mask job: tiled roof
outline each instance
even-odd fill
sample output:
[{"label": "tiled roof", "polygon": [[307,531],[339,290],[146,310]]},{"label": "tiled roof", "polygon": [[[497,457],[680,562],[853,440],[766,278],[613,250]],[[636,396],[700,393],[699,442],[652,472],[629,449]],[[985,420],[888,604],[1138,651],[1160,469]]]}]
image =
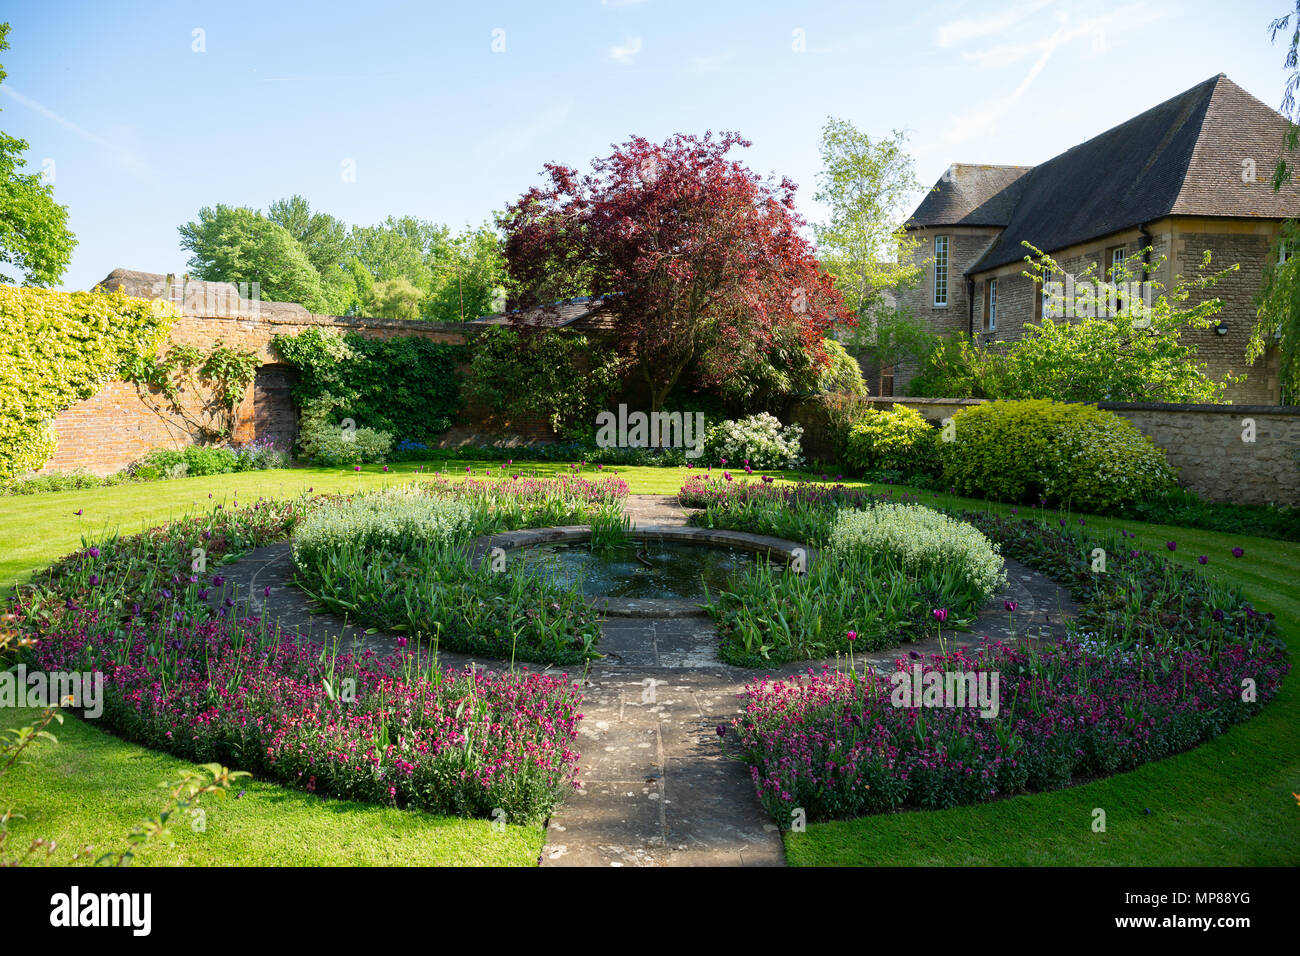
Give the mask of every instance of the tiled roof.
[{"label": "tiled roof", "polygon": [[962,164],[954,164],[945,173],[926,196],[907,223],[910,228],[942,226],[1005,226],[1010,219],[1027,174],[1033,167]]},{"label": "tiled roof", "polygon": [[[1023,180],[1019,198],[1004,230],[967,274],[985,271],[1026,257],[1022,239],[1050,252],[1137,226],[1168,215],[1184,215],[1280,219],[1300,215],[1300,185],[1292,183],[1275,193],[1271,184],[1272,169],[1282,150],[1288,120],[1220,74],[1035,167]],[[1254,163],[1254,179],[1242,175],[1250,163]]]},{"label": "tiled roof", "polygon": [[609,297],[599,296],[569,299],[541,306],[484,316],[473,320],[473,324],[511,326],[534,326],[546,328],[560,328],[578,325],[594,328],[609,328],[613,317],[613,311],[609,306]]}]

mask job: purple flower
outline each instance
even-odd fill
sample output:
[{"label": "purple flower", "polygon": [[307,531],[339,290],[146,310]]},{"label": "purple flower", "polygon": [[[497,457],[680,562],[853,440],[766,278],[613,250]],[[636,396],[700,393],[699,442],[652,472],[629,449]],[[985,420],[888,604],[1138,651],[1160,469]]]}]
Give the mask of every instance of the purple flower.
[{"label": "purple flower", "polygon": [[222,586],[225,582],[225,578],[221,575],[213,576],[212,582],[213,586],[218,587]]},{"label": "purple flower", "polygon": [[1200,555],[1197,559],[1198,563],[1205,566],[1208,562],[1208,556],[1204,555]]},{"label": "purple flower", "polygon": [[719,737],[725,737],[726,733],[726,726],[721,724],[717,725],[716,732]]},{"label": "purple flower", "polygon": [[89,585],[93,587],[98,585],[100,582],[99,576],[95,574],[91,574],[88,581]]},{"label": "purple flower", "polygon": [[1009,612],[1015,612],[1018,608],[1018,602],[1010,600],[1004,600],[1004,608]]},{"label": "purple flower", "polygon": [[263,592],[265,597],[269,597],[271,590],[271,586],[265,586]]},{"label": "purple flower", "polygon": [[354,471],[359,472],[361,471],[361,467],[360,465],[356,465],[355,467],[354,465]]},{"label": "purple flower", "polygon": [[96,558],[100,557],[101,553],[100,549],[95,546],[91,546],[87,552],[91,558]]},{"label": "purple flower", "polygon": [[1131,558],[1137,558],[1140,553],[1136,550],[1131,550],[1129,554]]},{"label": "purple flower", "polygon": [[849,631],[847,634],[847,640],[851,643],[855,641],[857,637],[857,633],[854,631]]},{"label": "purple flower", "polygon": [[1241,558],[1244,554],[1244,549],[1240,547],[1234,547],[1231,552],[1234,558]]},{"label": "purple flower", "polygon": [[1059,523],[1061,527],[1065,527],[1066,525],[1066,520],[1063,518],[1059,518]]},{"label": "purple flower", "polygon": [[1177,546],[1175,541],[1169,541],[1165,543],[1167,548],[1171,553],[1175,551]]},{"label": "purple flower", "polygon": [[1225,616],[1223,610],[1219,609],[1214,609],[1212,612],[1212,617],[1216,622],[1220,622],[1224,620]]},{"label": "purple flower", "polygon": [[939,608],[932,611],[933,615],[940,624],[944,623],[948,619],[949,611],[945,608]]}]

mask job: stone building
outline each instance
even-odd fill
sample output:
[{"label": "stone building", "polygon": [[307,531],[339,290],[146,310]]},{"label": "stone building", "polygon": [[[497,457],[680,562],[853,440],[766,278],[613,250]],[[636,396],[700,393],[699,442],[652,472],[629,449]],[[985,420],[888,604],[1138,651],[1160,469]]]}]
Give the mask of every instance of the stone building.
[{"label": "stone building", "polygon": [[[1240,264],[1209,293],[1224,301],[1217,328],[1185,333],[1213,378],[1245,373],[1246,381],[1225,393],[1232,403],[1276,404],[1281,400],[1276,347],[1248,366],[1245,355],[1265,266],[1271,262],[1283,220],[1300,216],[1300,184],[1291,182],[1275,193],[1270,180],[1289,125],[1284,117],[1220,74],[1037,166],[952,165],[918,206],[906,226],[922,241],[915,255],[926,264],[919,285],[900,296],[900,302],[932,332],[970,334],[983,343],[1016,341],[1027,323],[1040,322],[1044,308],[1042,285],[1028,273],[1026,241],[1052,256],[1071,277],[1095,262],[1099,272],[1149,246],[1149,262],[1165,261],[1149,277],[1169,288],[1175,276],[1195,277],[1206,249],[1212,254],[1211,272]],[[917,368],[900,364],[892,378],[899,395]]]}]

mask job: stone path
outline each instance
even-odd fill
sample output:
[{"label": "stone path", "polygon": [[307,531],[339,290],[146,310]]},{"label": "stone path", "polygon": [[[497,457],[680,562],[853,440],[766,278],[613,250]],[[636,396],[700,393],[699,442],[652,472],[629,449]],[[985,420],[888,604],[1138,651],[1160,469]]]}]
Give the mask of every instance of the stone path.
[{"label": "stone path", "polygon": [[[747,682],[765,675],[723,664],[716,656],[716,638],[707,617],[695,616],[667,619],[610,617],[604,624],[600,649],[606,656],[586,673],[579,737],[582,788],[569,796],[550,819],[541,861],[544,866],[631,866],[784,865],[781,835],[759,803],[746,765],[724,754],[716,729],[741,712],[740,697]],[[255,550],[224,570],[228,588],[235,587],[273,620],[319,638],[339,636],[341,648],[359,644],[383,653],[397,647],[391,635],[368,635],[330,615],[313,615],[309,600],[292,584],[293,572],[287,542]],[[1040,575],[1008,559],[1008,588],[990,602],[972,632],[947,635],[948,649],[977,643],[980,637],[1012,638],[1003,600],[1018,601],[1015,636],[1058,638],[1075,608],[1066,591]],[[687,518],[674,496],[634,495],[626,508],[636,528],[681,527]],[[822,662],[804,662],[768,670],[774,679],[821,668]],[[858,658],[859,663],[889,668],[903,648]],[[941,651],[939,640],[932,638],[905,648],[922,655]],[[471,656],[439,652],[439,659],[449,666],[469,666]],[[476,661],[478,666],[502,666],[497,661]]]}]

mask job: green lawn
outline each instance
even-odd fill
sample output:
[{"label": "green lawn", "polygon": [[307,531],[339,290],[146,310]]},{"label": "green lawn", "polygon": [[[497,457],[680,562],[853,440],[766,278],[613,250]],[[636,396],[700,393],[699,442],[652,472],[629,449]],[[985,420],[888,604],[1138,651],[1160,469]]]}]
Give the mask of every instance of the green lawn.
[{"label": "green lawn", "polygon": [[[806,833],[787,835],[787,857],[793,864],[1086,864],[1300,864],[1300,808],[1291,793],[1300,789],[1300,678],[1293,674],[1263,715],[1186,754],[1079,788],[948,811],[877,816],[844,823],[810,825]],[[157,847],[144,854],[142,862],[199,864],[364,863],[535,863],[544,836],[538,829],[514,828],[496,834],[488,822],[450,819],[319,798],[259,781],[240,800],[211,803],[206,834],[178,825],[174,847]],[[404,464],[363,469],[292,469],[0,498],[0,584],[10,585],[110,528],[130,533],[216,502],[292,495],[304,490],[333,491],[408,480],[418,465]],[[28,815],[15,824],[15,836],[52,835],[66,847],[91,842],[106,847],[161,803],[157,783],[173,778],[183,762],[122,742],[72,718],[58,732],[60,745],[33,750],[34,763],[3,778],[0,801]],[[1194,562],[1198,553],[1210,556],[1207,571],[1237,580],[1261,609],[1275,612],[1286,639],[1300,642],[1300,544],[1088,516],[1089,526],[1129,529],[1147,549],[1177,541],[1176,561]],[[636,493],[674,494],[690,471],[682,468],[585,467],[584,475],[618,473]],[[564,464],[523,463],[507,467],[507,473],[552,474],[569,470]],[[925,493],[935,504],[1006,509],[979,501]],[[425,471],[464,477],[466,462],[425,465]],[[1107,832],[1092,833],[1093,808],[1107,810]],[[1246,549],[1242,560],[1230,557],[1234,545]],[[484,463],[470,463],[477,476],[490,466]]]},{"label": "green lawn", "polygon": [[[205,813],[203,832],[194,832],[194,818],[178,818],[170,828],[169,837],[147,845],[136,857],[135,864],[212,866],[233,865],[286,866],[376,865],[535,865],[545,838],[541,827],[508,826],[495,831],[491,821],[442,817],[354,802],[323,799],[302,791],[245,779],[227,797],[204,796],[200,804]],[[51,728],[59,743],[39,743],[25,752],[27,761],[0,778],[0,808],[12,807],[25,817],[11,822],[10,853],[38,836],[58,841],[50,864],[66,865],[77,848],[93,844],[99,853],[125,849],[127,836],[141,821],[158,813],[169,796],[158,784],[176,781],[187,762],[118,739],[82,721],[72,718]],[[35,722],[36,710],[0,709],[0,728],[16,727]],[[245,787],[243,798],[233,795]]]}]

